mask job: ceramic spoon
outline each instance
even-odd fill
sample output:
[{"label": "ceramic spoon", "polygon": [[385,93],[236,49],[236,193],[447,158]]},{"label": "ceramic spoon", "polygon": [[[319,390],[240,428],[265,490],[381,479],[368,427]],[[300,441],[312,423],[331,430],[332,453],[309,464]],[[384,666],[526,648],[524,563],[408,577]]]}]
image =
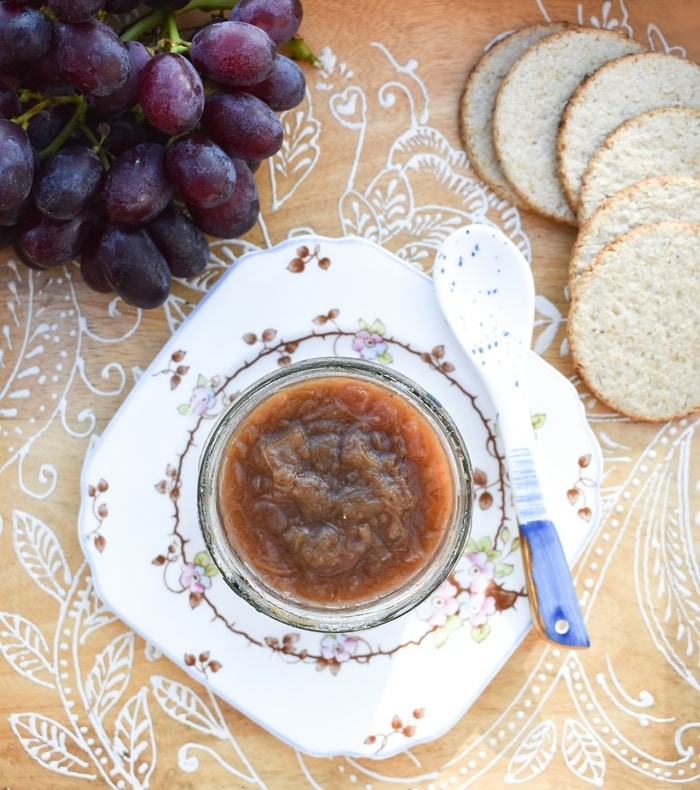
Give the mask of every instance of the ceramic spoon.
[{"label": "ceramic spoon", "polygon": [[538,632],[551,642],[571,647],[588,647],[590,643],[574,588],[569,566],[555,526],[549,514],[540,481],[535,440],[527,398],[526,363],[532,337],[535,292],[530,266],[515,245],[496,228],[475,223],[456,231],[445,240],[436,257],[433,274],[436,292],[443,312],[459,342],[478,368],[494,402],[498,432],[504,446],[521,534],[521,543],[533,621]]}]

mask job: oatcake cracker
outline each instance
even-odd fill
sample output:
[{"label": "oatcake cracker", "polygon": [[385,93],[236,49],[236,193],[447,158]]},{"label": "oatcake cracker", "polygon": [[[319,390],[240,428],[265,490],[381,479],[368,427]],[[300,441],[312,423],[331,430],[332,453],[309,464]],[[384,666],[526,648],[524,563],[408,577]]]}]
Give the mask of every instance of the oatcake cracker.
[{"label": "oatcake cracker", "polygon": [[483,53],[468,76],[460,101],[459,114],[459,126],[461,139],[473,168],[479,177],[501,197],[520,207],[524,207],[523,202],[511,188],[501,169],[493,147],[491,120],[497,92],[508,71],[516,60],[533,44],[545,37],[565,28],[565,23],[543,23],[517,30],[496,43]]},{"label": "oatcake cracker", "polygon": [[635,183],[617,192],[605,201],[580,228],[572,252],[569,264],[569,288],[572,295],[579,277],[606,244],[628,231],[641,225],[672,220],[700,223],[700,179],[684,176],[656,176]]},{"label": "oatcake cracker", "polygon": [[681,175],[700,178],[700,110],[683,107],[665,107],[636,115],[623,123],[608,136],[592,157],[584,173],[580,195],[578,217],[580,225],[587,221],[598,207],[609,197],[621,189],[643,179],[659,175]]},{"label": "oatcake cracker", "polygon": [[557,136],[557,158],[559,175],[563,190],[571,207],[577,211],[583,174],[589,161],[608,134],[627,119],[646,111],[667,106],[687,106],[700,110],[700,66],[683,58],[663,52],[645,51],[605,63],[583,81],[574,92],[563,112]]},{"label": "oatcake cracker", "polygon": [[572,225],[576,224],[576,217],[568,203],[559,182],[556,154],[557,128],[561,114],[571,94],[586,75],[607,61],[644,49],[641,45],[617,32],[599,28],[571,27],[542,39],[530,47],[512,66],[497,92],[492,120],[493,144],[501,167],[513,190],[530,209],[556,221]]},{"label": "oatcake cracker", "polygon": [[569,345],[574,365],[589,389],[601,402],[618,412],[640,421],[664,421],[700,411],[700,346],[697,336],[700,325],[700,224],[678,222],[662,222],[641,226],[629,231],[606,246],[581,276],[574,294],[568,320]]}]

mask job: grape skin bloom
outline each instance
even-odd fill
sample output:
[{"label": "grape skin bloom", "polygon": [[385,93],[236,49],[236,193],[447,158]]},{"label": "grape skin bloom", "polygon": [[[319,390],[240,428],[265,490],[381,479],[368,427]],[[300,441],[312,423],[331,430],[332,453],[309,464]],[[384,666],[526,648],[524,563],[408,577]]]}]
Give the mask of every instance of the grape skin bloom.
[{"label": "grape skin bloom", "polygon": [[110,221],[127,226],[138,226],[157,216],[169,203],[173,195],[173,188],[167,176],[165,165],[165,148],[157,143],[144,143],[129,149],[119,156],[107,174],[101,193],[101,198]]},{"label": "grape skin bloom", "polygon": [[44,167],[36,182],[34,200],[37,207],[44,213],[57,219],[67,220],[75,217],[84,210],[97,193],[103,177],[103,168],[97,154],[87,147],[76,145],[61,149]]},{"label": "grape skin bloom", "polygon": [[32,145],[26,132],[20,127],[6,119],[0,119],[0,210],[13,209],[20,205],[28,196],[32,187],[34,176],[34,157]]},{"label": "grape skin bloom", "polygon": [[125,46],[115,32],[105,24],[95,19],[86,22],[73,24],[57,21],[54,26],[54,39],[57,63],[64,75],[74,87],[86,93],[98,96],[107,96],[122,87],[128,78],[130,66],[128,54]]},{"label": "grape skin bloom", "polygon": [[261,100],[249,93],[242,90],[232,90],[215,93],[207,99],[202,117],[202,126],[206,133],[232,157],[253,161],[268,158],[278,151],[283,141],[283,128],[277,115]]},{"label": "grape skin bloom", "polygon": [[255,84],[268,76],[272,69],[276,52],[274,43],[262,29],[244,22],[224,21],[206,26],[196,33],[192,40],[190,51],[190,57],[197,70],[206,77],[224,85],[237,86]]},{"label": "grape skin bloom", "polygon": [[221,204],[230,197],[236,183],[236,169],[231,159],[213,140],[201,133],[195,133],[177,140],[169,147],[166,156],[166,166],[169,178],[187,203],[207,208]]},{"label": "grape skin bloom", "polygon": [[197,71],[187,59],[178,53],[163,52],[152,58],[141,71],[138,78],[138,92],[143,113],[154,128],[170,136],[180,135],[190,130],[199,122],[204,106],[204,86]]},{"label": "grape skin bloom", "polygon": [[167,298],[171,285],[171,273],[166,261],[149,234],[144,227],[126,228],[111,224],[105,229],[99,242],[98,253],[101,267],[107,281],[115,293],[121,297],[126,303],[139,308],[152,309],[162,304]]},{"label": "grape skin bloom", "polygon": [[232,10],[229,18],[256,25],[265,30],[276,45],[280,45],[290,40],[297,32],[301,24],[303,16],[303,10],[300,0],[239,0]]}]

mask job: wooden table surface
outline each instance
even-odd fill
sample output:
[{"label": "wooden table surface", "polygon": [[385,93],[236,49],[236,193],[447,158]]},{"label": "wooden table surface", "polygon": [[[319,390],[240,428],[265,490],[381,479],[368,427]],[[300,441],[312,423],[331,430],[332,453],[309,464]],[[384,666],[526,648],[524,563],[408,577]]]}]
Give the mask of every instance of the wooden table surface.
[{"label": "wooden table surface", "polygon": [[[603,453],[602,514],[593,537],[574,570],[592,641],[589,651],[556,651],[530,632],[468,713],[441,737],[384,760],[303,755],[204,690],[135,635],[124,696],[149,689],[152,676],[165,673],[202,696],[223,723],[225,737],[217,739],[169,718],[152,699],[148,705],[154,748],[129,787],[176,788],[492,788],[520,782],[534,789],[607,785],[624,789],[700,783],[700,457],[697,418],[662,424],[638,424],[614,415],[593,400],[574,376],[565,345],[566,267],[575,232],[514,209],[509,215],[529,239],[538,297],[537,333],[544,356],[575,384]],[[98,767],[114,758],[112,741],[77,743],[67,677],[58,660],[63,614],[59,568],[77,573],[85,561],[77,537],[81,467],[92,438],[100,435],[143,371],[221,272],[221,264],[195,283],[179,284],[165,307],[143,314],[87,290],[75,268],[37,274],[15,263],[6,250],[0,269],[0,545],[4,568],[0,578],[0,788],[128,787],[104,778]],[[441,191],[417,172],[411,175],[412,201],[392,206],[410,225],[420,205],[440,214],[464,204],[448,187],[451,171],[477,180],[460,146],[457,121],[458,99],[469,70],[489,42],[507,31],[545,19],[628,28],[635,38],[655,49],[674,50],[700,62],[700,6],[685,0],[584,0],[472,0],[356,0],[344,3],[306,0],[302,34],[322,60],[318,70],[307,66],[308,98],[297,113],[287,115],[290,148],[274,172],[263,166],[257,176],[262,196],[262,221],[242,242],[218,246],[219,264],[251,248],[272,246],[300,228],[333,237],[353,232],[348,200],[370,192],[374,177],[386,168],[389,149],[401,136],[421,130],[446,176]],[[101,645],[86,641],[71,659],[84,668],[94,665]],[[393,252],[405,246],[406,238],[386,231],[379,241]],[[526,695],[534,707],[525,724],[516,717],[514,705]],[[104,626],[104,640],[130,633],[118,619]],[[328,698],[327,728],[343,715]]]}]

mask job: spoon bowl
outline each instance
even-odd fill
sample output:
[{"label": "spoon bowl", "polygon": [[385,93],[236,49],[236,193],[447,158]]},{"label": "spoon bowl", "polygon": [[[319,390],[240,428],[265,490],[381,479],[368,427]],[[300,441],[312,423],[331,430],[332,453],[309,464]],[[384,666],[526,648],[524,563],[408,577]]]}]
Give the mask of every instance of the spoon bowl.
[{"label": "spoon bowl", "polygon": [[436,291],[443,311],[454,332],[481,372],[490,382],[497,379],[500,387],[525,387],[522,378],[525,356],[531,345],[534,310],[534,287],[529,265],[509,239],[488,226],[472,225],[450,235],[444,242],[437,256],[434,277]]},{"label": "spoon bowl", "polygon": [[535,440],[527,397],[526,361],[532,339],[535,293],[531,269],[517,247],[499,230],[488,225],[474,224],[459,229],[446,238],[436,256],[433,274],[436,293],[444,315],[458,341],[479,370],[494,403],[499,437],[503,443],[519,522],[522,549],[533,621],[538,632],[548,641],[571,647],[588,647],[590,642],[579,606],[568,564],[541,485]]}]

